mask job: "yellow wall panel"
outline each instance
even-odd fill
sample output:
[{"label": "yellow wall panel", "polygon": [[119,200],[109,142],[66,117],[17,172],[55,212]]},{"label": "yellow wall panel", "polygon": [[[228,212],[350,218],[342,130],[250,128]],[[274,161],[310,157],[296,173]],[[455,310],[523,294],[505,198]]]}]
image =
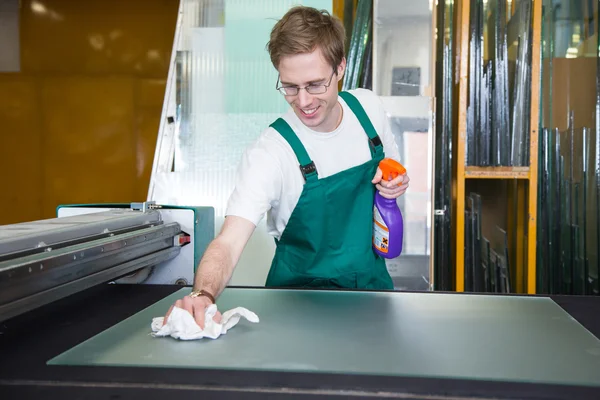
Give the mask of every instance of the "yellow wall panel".
[{"label": "yellow wall panel", "polygon": [[56,205],[70,203],[143,201],[146,197],[161,113],[179,2],[170,0],[22,0],[20,12],[21,73],[0,74],[0,170],[3,194],[0,198],[0,224],[54,217]]},{"label": "yellow wall panel", "polygon": [[[23,1],[22,12],[22,62],[24,72],[49,72],[72,73],[76,72],[133,74],[151,77],[164,78],[170,58],[178,1],[114,0],[87,0],[83,1],[63,0]],[[46,12],[40,13],[40,4]]]},{"label": "yellow wall panel", "polygon": [[32,78],[20,77],[15,74],[0,74],[0,185],[0,223],[14,223],[29,219],[31,217],[37,218],[41,217],[42,187],[41,173],[43,160],[42,158],[38,100],[35,82]]},{"label": "yellow wall panel", "polygon": [[166,88],[166,81],[162,79],[141,79],[136,81],[137,86],[136,90],[137,96],[136,103],[142,107],[151,107],[159,110],[159,114],[162,110],[164,93]]},{"label": "yellow wall panel", "polygon": [[41,105],[45,111],[43,136],[44,150],[47,155],[44,179],[47,183],[45,187],[45,213],[50,214],[56,205],[71,202],[75,198],[80,202],[124,202],[131,201],[135,177],[132,170],[135,163],[135,152],[132,121],[134,116],[133,87],[133,78],[109,77],[70,77],[49,79],[44,82]]}]

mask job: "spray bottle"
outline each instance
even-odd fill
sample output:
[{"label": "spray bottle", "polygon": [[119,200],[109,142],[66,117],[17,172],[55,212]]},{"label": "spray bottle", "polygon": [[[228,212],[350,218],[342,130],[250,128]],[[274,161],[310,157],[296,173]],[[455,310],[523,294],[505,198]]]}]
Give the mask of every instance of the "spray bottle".
[{"label": "spray bottle", "polygon": [[[378,190],[375,195],[374,208],[373,235],[372,239],[374,251],[381,256],[389,259],[394,258],[400,255],[402,251],[403,239],[403,217],[395,199],[388,199],[380,195]],[[382,180],[391,180],[398,176],[406,173],[406,169],[398,162],[387,157],[380,162],[379,167],[382,172]]]}]

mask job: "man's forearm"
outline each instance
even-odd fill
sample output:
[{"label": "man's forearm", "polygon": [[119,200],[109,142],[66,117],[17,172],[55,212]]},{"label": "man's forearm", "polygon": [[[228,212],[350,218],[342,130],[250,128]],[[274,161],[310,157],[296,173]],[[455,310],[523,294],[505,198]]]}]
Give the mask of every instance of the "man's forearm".
[{"label": "man's forearm", "polygon": [[206,290],[217,298],[224,289],[232,274],[234,267],[233,255],[229,246],[218,239],[216,239],[210,244],[205,252],[195,275],[194,290]]}]

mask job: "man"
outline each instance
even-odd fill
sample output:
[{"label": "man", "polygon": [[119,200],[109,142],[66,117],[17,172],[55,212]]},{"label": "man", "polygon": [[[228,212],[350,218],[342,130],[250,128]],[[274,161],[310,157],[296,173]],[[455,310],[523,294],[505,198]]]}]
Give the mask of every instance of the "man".
[{"label": "man", "polygon": [[391,181],[383,180],[378,164],[385,156],[399,160],[399,153],[385,113],[377,96],[364,88],[338,94],[337,86],[343,77],[346,65],[344,50],[345,31],[341,22],[324,11],[301,6],[290,9],[272,30],[268,47],[272,63],[279,73],[277,87],[291,107],[287,113],[272,123],[246,151],[242,158],[235,187],[228,204],[225,221],[220,233],[208,247],[197,270],[193,292],[173,304],[192,313],[199,325],[203,328],[205,310],[224,289],[255,227],[266,214],[268,231],[276,240],[277,248],[266,282],[267,286],[294,287],[335,287],[373,289],[394,289],[384,261],[373,252],[371,244],[374,194],[376,189],[386,198],[397,198],[407,190],[409,179],[405,174]]}]

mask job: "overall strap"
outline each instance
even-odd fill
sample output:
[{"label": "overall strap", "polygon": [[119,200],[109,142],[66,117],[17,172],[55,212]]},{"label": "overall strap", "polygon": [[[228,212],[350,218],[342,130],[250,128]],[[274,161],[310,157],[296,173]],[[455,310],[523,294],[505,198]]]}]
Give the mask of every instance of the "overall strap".
[{"label": "overall strap", "polygon": [[315,180],[319,179],[316,167],[314,163],[310,158],[305,148],[293,130],[285,120],[281,118],[276,119],[270,126],[280,133],[292,148],[300,164],[300,169],[306,181]]},{"label": "overall strap", "polygon": [[369,138],[371,144],[370,149],[372,157],[381,153],[383,153],[383,148],[381,140],[376,131],[372,123],[361,104],[355,96],[348,92],[342,91],[338,95],[343,98],[351,110],[356,116]]}]

